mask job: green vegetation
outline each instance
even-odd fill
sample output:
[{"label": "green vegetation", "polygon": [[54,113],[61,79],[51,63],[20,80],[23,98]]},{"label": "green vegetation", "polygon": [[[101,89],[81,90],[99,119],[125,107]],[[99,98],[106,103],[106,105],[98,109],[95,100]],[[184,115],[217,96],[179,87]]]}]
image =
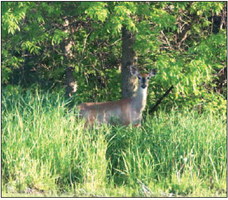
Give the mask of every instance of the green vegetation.
[{"label": "green vegetation", "polygon": [[226,129],[225,115],[217,116],[211,113],[199,114],[195,111],[187,111],[173,110],[169,113],[160,111],[151,116],[147,116],[141,128],[104,126],[87,129],[83,129],[83,121],[77,119],[76,112],[69,112],[65,109],[62,97],[55,94],[45,93],[41,94],[38,90],[34,92],[28,91],[22,95],[22,93],[3,92],[2,105],[2,162],[3,196],[111,196],[115,197],[148,196],[154,197],[165,196],[226,196],[226,186]]},{"label": "green vegetation", "polygon": [[[6,2],[1,2],[2,32],[1,72],[2,80],[2,176],[3,196],[137,196],[145,197],[186,196],[226,196],[226,119],[227,79],[227,46],[226,42],[227,16],[227,2],[221,2],[37,2]],[[121,99],[121,84],[131,83],[127,63],[134,63],[136,57],[139,70],[146,72],[156,68],[158,73],[151,81],[148,90],[148,100],[142,128],[137,128],[105,125],[88,129],[83,128],[83,121],[78,119],[76,110],[70,108],[83,102],[108,101]],[[168,90],[170,91],[154,113],[149,111]],[[70,99],[63,98],[72,95]]]},{"label": "green vegetation", "polygon": [[[150,94],[148,99],[149,107],[172,85],[175,87],[162,104],[168,108],[172,108],[174,104],[183,108],[196,108],[201,111],[222,112],[226,109],[226,45],[226,2],[2,2],[2,85],[21,85],[28,88],[37,84],[46,89],[58,89],[63,87],[65,69],[70,66],[74,69],[74,76],[78,83],[77,102],[114,100],[120,98],[120,90],[121,86],[119,65],[121,65],[122,39],[122,28],[126,27],[135,37],[134,50],[138,59],[138,66],[145,71],[155,68],[159,71],[150,86]],[[73,55],[65,57],[65,44],[73,44],[68,53]]]}]

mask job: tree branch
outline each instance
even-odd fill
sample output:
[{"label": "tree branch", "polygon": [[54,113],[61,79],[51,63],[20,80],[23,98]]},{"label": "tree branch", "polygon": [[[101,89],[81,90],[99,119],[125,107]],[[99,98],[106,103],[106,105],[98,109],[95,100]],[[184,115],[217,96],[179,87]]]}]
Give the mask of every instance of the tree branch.
[{"label": "tree branch", "polygon": [[150,110],[149,108],[149,114],[153,113],[155,110],[156,112],[156,110],[158,106],[167,95],[171,92],[174,87],[173,85],[163,94],[162,98],[161,96],[160,98]]}]

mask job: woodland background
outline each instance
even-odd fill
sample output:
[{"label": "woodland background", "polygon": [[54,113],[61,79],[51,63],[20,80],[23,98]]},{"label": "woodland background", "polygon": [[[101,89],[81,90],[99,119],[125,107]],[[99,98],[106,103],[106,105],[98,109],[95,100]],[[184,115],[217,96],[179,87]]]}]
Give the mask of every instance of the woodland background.
[{"label": "woodland background", "polygon": [[[154,67],[158,70],[158,74],[151,84],[148,102],[149,107],[165,93],[170,87],[175,86],[162,105],[170,108],[174,106],[194,108],[201,110],[220,111],[225,110],[226,88],[226,30],[227,26],[226,19],[226,2],[220,2],[108,2],[2,2],[2,86],[9,88],[15,85],[25,89],[37,86],[45,90],[60,90],[69,83],[69,79],[75,79],[78,85],[76,97],[78,102],[91,101],[104,101],[117,99],[121,98],[121,87],[128,84],[130,78],[125,78],[129,72],[126,68],[126,63],[135,63],[140,68],[147,71]],[[73,75],[66,77],[66,70],[72,67]],[[122,88],[122,96],[130,94]]]},{"label": "woodland background", "polygon": [[[2,175],[4,196],[141,196],[147,197],[186,196],[226,196],[226,140],[227,56],[227,2],[221,2],[28,2],[1,2],[2,31],[1,39],[2,129]],[[148,92],[148,101],[144,117],[142,128],[104,126],[86,131],[81,122],[77,119],[73,108],[81,102],[110,101],[133,95],[137,83],[130,75],[128,65],[136,65],[142,71],[146,72],[157,68],[157,75],[151,80]]]}]

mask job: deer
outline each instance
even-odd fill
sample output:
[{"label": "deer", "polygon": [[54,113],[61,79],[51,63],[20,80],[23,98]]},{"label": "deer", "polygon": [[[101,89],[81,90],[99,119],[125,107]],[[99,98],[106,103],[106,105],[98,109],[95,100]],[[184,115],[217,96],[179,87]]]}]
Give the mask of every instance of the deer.
[{"label": "deer", "polygon": [[118,124],[126,126],[130,125],[137,127],[141,126],[142,114],[145,108],[147,101],[147,92],[149,80],[152,77],[156,75],[156,70],[152,69],[149,73],[140,73],[136,67],[131,65],[130,67],[130,73],[133,77],[138,78],[138,87],[136,93],[132,97],[128,98],[124,98],[116,101],[98,102],[83,103],[78,106],[79,112],[79,116],[83,117],[86,121],[85,126],[92,126],[96,123],[101,124],[103,123],[108,124]]}]

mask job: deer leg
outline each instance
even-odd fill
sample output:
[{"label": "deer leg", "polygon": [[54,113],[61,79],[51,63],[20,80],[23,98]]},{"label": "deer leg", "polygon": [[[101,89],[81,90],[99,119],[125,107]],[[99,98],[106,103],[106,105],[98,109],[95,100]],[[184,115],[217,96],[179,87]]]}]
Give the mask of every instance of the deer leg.
[{"label": "deer leg", "polygon": [[136,127],[140,127],[141,125],[141,123],[137,123],[139,124],[135,124],[132,126]]},{"label": "deer leg", "polygon": [[87,128],[93,126],[94,122],[96,118],[93,112],[90,112],[87,117],[84,127]]}]

